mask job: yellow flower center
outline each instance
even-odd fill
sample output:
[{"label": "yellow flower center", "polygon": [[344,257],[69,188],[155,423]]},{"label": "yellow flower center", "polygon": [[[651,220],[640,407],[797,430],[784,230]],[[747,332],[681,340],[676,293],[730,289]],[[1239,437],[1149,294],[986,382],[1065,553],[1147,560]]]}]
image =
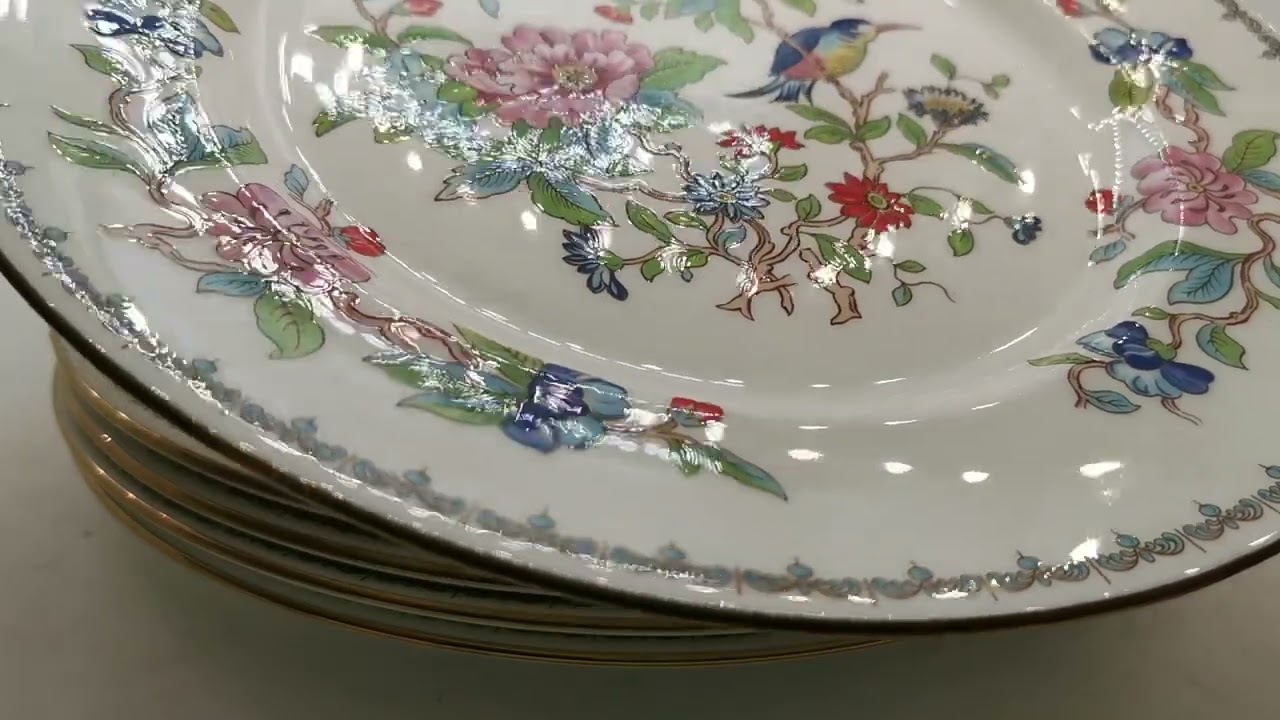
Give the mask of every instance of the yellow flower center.
[{"label": "yellow flower center", "polygon": [[1186,189],[1190,191],[1195,193],[1200,194],[1205,192],[1205,187],[1198,183],[1193,182],[1186,185]]},{"label": "yellow flower center", "polygon": [[888,209],[889,203],[886,198],[876,193],[869,193],[867,196],[867,201],[870,206],[878,210]]},{"label": "yellow flower center", "polygon": [[589,90],[595,87],[598,77],[594,69],[578,64],[555,66],[553,73],[557,86],[571,91],[580,92]]},{"label": "yellow flower center", "polygon": [[715,197],[717,201],[723,204],[731,204],[736,202],[736,195],[726,191],[718,192]]}]

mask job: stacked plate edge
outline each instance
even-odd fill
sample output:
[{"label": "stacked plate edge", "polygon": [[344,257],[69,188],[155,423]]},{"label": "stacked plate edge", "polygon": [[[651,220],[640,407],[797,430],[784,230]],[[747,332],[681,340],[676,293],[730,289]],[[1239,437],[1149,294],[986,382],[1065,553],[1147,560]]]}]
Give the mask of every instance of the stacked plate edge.
[{"label": "stacked plate edge", "polygon": [[451,649],[523,659],[570,663],[651,666],[727,664],[800,658],[875,646],[882,640],[764,631],[703,623],[590,603],[514,582],[408,545],[378,530],[312,502],[294,490],[261,477],[167,424],[108,380],[62,341],[53,339],[58,361],[53,391],[55,416],[83,477],[108,510],[128,528],[173,558],[250,594],[303,613],[366,631]]}]

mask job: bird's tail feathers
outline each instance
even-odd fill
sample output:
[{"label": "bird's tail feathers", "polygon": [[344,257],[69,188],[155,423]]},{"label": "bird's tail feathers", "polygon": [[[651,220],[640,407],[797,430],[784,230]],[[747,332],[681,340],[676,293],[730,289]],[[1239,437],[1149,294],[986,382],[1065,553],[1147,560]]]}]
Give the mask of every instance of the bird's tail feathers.
[{"label": "bird's tail feathers", "polygon": [[758,88],[738,93],[729,94],[728,97],[744,99],[763,97],[772,94],[776,94],[773,101],[778,102],[792,103],[799,102],[802,96],[810,97],[816,81],[802,80],[794,80],[777,77],[767,84]]}]

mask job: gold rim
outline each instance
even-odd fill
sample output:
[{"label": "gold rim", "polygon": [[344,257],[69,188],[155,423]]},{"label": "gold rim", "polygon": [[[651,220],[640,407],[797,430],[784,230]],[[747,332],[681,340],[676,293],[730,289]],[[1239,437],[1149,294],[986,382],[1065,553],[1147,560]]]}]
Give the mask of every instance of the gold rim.
[{"label": "gold rim", "polygon": [[[591,629],[628,629],[651,634],[664,631],[681,635],[712,634],[722,635],[744,633],[750,631],[704,625],[700,626],[678,625],[661,618],[650,618],[623,611],[613,614],[610,607],[599,613],[584,607],[591,615],[585,618],[576,613],[530,610],[477,610],[474,605],[435,601],[378,590],[311,573],[234,548],[183,526],[207,550],[230,561],[259,570],[267,570],[283,579],[304,583],[390,609],[455,621],[489,625],[507,624],[514,629],[545,631],[545,626],[556,625],[563,632],[574,632],[573,628],[581,628],[581,634],[592,634]],[[313,554],[306,538],[289,531],[282,533],[291,536],[293,542],[282,542],[278,529],[256,520],[244,525],[224,518],[208,503],[187,493],[135,461],[112,443],[96,434],[78,433],[77,418],[80,408],[72,407],[60,389],[54,389],[60,404],[58,416],[65,438],[76,456],[88,455],[83,445],[90,445],[144,487],[194,514],[203,516],[269,542],[284,545],[304,554]],[[343,555],[324,558],[340,564],[349,564]]]},{"label": "gold rim", "polygon": [[[108,473],[86,456],[73,453],[73,458],[83,479],[108,512],[141,539],[158,550],[206,576],[248,595],[269,601],[292,611],[359,631],[437,648],[487,656],[548,663],[585,666],[662,667],[700,667],[745,664],[808,658],[868,648],[888,642],[883,640],[846,641],[812,648],[768,654],[761,653],[713,658],[696,658],[682,657],[641,659],[604,655],[569,654],[559,655],[538,649],[515,646],[480,645],[349,617],[261,588],[226,574],[170,545],[130,514],[125,506],[131,507],[150,521],[181,536],[179,523],[146,505],[141,499],[115,484]],[[254,567],[245,566],[251,572],[272,576]],[[192,540],[193,545],[202,546],[199,542]]]},{"label": "gold rim", "polygon": [[[64,359],[58,367],[71,391],[85,408],[109,427],[117,428],[132,440],[149,448],[159,455],[192,471],[248,493],[261,497],[259,493],[242,486],[243,481],[252,486],[262,487],[261,479],[250,480],[243,473],[231,478],[220,468],[199,460],[188,452],[185,458],[174,456],[180,452],[187,452],[157,434],[140,426],[123,412],[112,406],[77,374],[71,364]],[[446,558],[431,556],[431,560],[425,561],[419,554],[412,556],[384,553],[369,550],[353,553],[344,549],[344,553],[365,561],[376,569],[412,576],[428,576],[484,585],[513,586],[511,581],[498,575],[476,571]],[[292,497],[284,499],[272,494],[269,499],[283,503],[296,510],[306,513],[316,513],[331,520],[350,523],[346,518],[317,510],[314,505]],[[360,524],[353,526],[397,545],[398,539]],[[549,591],[521,585],[531,595],[556,595]],[[171,449],[174,455],[151,445],[153,439]]]}]

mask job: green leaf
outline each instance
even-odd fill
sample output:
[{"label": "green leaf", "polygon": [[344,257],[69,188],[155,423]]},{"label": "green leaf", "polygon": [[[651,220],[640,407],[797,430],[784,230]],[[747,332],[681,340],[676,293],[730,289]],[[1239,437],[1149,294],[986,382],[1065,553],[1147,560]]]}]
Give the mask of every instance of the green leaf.
[{"label": "green leaf", "polygon": [[544,175],[539,173],[530,176],[527,182],[530,189],[533,204],[545,213],[573,225],[588,226],[609,222],[610,218],[594,196],[569,182],[553,182]]},{"label": "green leaf", "polygon": [[60,119],[71,124],[94,132],[111,135],[120,135],[119,131],[107,123],[85,116],[71,113],[56,106],[51,106],[53,113]]},{"label": "green leaf", "polygon": [[312,122],[312,126],[314,130],[316,137],[321,137],[344,125],[358,118],[357,116],[343,113],[336,114],[329,111],[322,111]]},{"label": "green leaf", "polygon": [[920,262],[913,260],[906,260],[897,263],[893,266],[900,271],[913,274],[917,274],[925,271],[926,267]]},{"label": "green leaf", "polygon": [[1264,262],[1264,269],[1268,278],[1276,287],[1280,288],[1280,269],[1270,257],[1267,257]]},{"label": "green leaf", "polygon": [[310,27],[307,34],[341,48],[356,47],[363,47],[370,50],[386,51],[396,47],[396,43],[386,36],[379,35],[367,29],[352,25]]},{"label": "green leaf", "polygon": [[1172,360],[1177,354],[1177,350],[1168,343],[1155,338],[1148,338],[1145,344],[1148,348],[1155,351],[1159,357],[1167,361]]},{"label": "green leaf", "polygon": [[519,352],[464,327],[456,326],[457,331],[468,347],[483,359],[496,365],[496,371],[502,377],[520,387],[527,387],[545,363],[541,360]]},{"label": "green leaf", "polygon": [[1038,367],[1069,364],[1080,364],[1092,362],[1093,358],[1077,353],[1064,353],[1035,359],[1028,361],[1030,365]]},{"label": "green leaf", "polygon": [[922,126],[915,120],[905,114],[899,114],[897,118],[897,127],[901,134],[917,148],[925,146],[928,141],[928,135]]},{"label": "green leaf", "polygon": [[779,181],[792,182],[803,179],[808,173],[808,168],[806,164],[797,164],[799,165],[783,166],[778,168],[773,177]]},{"label": "green leaf", "polygon": [[815,106],[806,104],[792,104],[785,106],[788,110],[802,118],[812,122],[833,125],[845,128],[852,132],[852,126],[842,118],[833,113]]},{"label": "green leaf", "polygon": [[939,54],[933,54],[930,59],[931,65],[936,69],[949,81],[954,80],[957,75],[957,67],[951,60]]},{"label": "green leaf", "polygon": [[63,136],[48,132],[48,137],[55,150],[66,160],[77,165],[90,168],[127,171],[141,178],[144,173],[131,157],[121,150],[97,141]]},{"label": "green leaf", "polygon": [[455,81],[446,81],[438,87],[436,93],[438,98],[446,102],[458,104],[475,99],[478,93],[476,89],[463,83]]},{"label": "green leaf", "polygon": [[654,19],[662,9],[662,2],[647,2],[641,7],[640,12],[641,17],[647,21]]},{"label": "green leaf", "polygon": [[654,68],[641,80],[641,88],[645,90],[657,90],[676,91],[705,78],[710,72],[724,65],[724,61],[718,58],[678,48],[669,48],[657,52],[654,56]]},{"label": "green leaf", "polygon": [[114,51],[97,46],[75,44],[71,46],[81,54],[86,65],[95,71],[119,81],[128,80],[131,76],[127,69],[127,65],[122,57]]},{"label": "green leaf", "polygon": [[235,129],[224,126],[215,126],[214,130],[219,146],[209,148],[200,159],[178,163],[174,168],[182,171],[212,167],[232,167],[244,165],[259,165],[268,163],[268,159],[258,140],[247,128]]},{"label": "green leaf", "polygon": [[1177,270],[1191,270],[1201,265],[1224,260],[1239,260],[1243,255],[1223,252],[1188,242],[1171,240],[1159,243],[1141,255],[1127,262],[1118,269],[1113,285],[1117,289],[1123,288],[1140,275],[1149,272]]},{"label": "green leaf", "polygon": [[709,258],[708,254],[702,251],[690,251],[683,256],[684,260],[684,267],[692,269],[706,266],[709,262]]},{"label": "green leaf", "polygon": [[892,298],[896,306],[901,307],[910,303],[913,298],[913,292],[910,286],[904,285],[898,285],[892,292]]},{"label": "green leaf", "polygon": [[1233,90],[1235,89],[1222,81],[1215,71],[1204,65],[1199,63],[1184,61],[1181,65],[1183,72],[1193,79],[1200,85],[1208,90]]},{"label": "green leaf", "polygon": [[642,277],[647,281],[651,282],[665,272],[665,266],[659,258],[652,258],[641,265],[640,270]]},{"label": "green leaf", "polygon": [[821,213],[821,202],[815,195],[811,194],[796,202],[795,206],[797,217],[801,220],[811,220],[818,217]]},{"label": "green leaf", "polygon": [[1009,158],[989,147],[977,143],[955,144],[944,143],[939,145],[941,149],[969,160],[973,162],[1002,180],[1014,184],[1021,184],[1021,180],[1017,166]]},{"label": "green leaf", "polygon": [[449,385],[441,389],[431,390],[411,396],[400,401],[397,406],[420,409],[452,421],[475,425],[500,425],[504,420],[507,413],[501,399],[494,397],[475,387],[459,385]]},{"label": "green leaf", "polygon": [[1118,108],[1129,109],[1140,107],[1150,101],[1154,94],[1156,84],[1151,70],[1144,65],[1139,67],[1140,71],[1136,72],[1127,67],[1123,66],[1116,69],[1109,87],[1109,96],[1113,105]]},{"label": "green leaf", "polygon": [[397,40],[400,44],[408,44],[413,42],[438,40],[458,43],[468,46],[473,46],[472,42],[464,36],[445,27],[432,25],[413,25],[408,27],[398,35]]},{"label": "green leaf", "polygon": [[954,256],[959,257],[967,255],[971,253],[975,246],[975,238],[973,232],[968,228],[953,230],[948,236],[948,244],[952,251]]},{"label": "green leaf", "polygon": [[1275,157],[1277,150],[1276,141],[1280,134],[1274,131],[1254,129],[1240,132],[1234,135],[1232,143],[1222,156],[1224,167],[1233,174],[1258,168],[1266,164]]},{"label": "green leaf", "polygon": [[1185,67],[1176,67],[1171,71],[1166,71],[1162,79],[1171,91],[1206,111],[1219,116],[1224,115],[1216,96],[1199,81],[1193,73],[1189,73]]},{"label": "green leaf", "polygon": [[786,501],[787,495],[782,485],[770,474],[757,466],[722,448],[714,448],[707,446],[706,450],[715,463],[715,469],[720,474],[730,477],[742,485],[765,492]]},{"label": "green leaf", "polygon": [[1259,290],[1255,290],[1256,295],[1261,299],[1277,309],[1280,309],[1280,298],[1268,294]]},{"label": "green leaf", "polygon": [[634,227],[656,238],[664,243],[670,243],[675,239],[670,226],[651,209],[633,200],[629,199],[626,204],[626,212],[628,219]]},{"label": "green leaf", "polygon": [[211,0],[201,0],[199,9],[202,16],[217,28],[226,32],[233,33],[239,33],[239,29],[226,11],[219,5]]},{"label": "green leaf", "polygon": [[942,218],[945,214],[945,210],[941,204],[929,197],[918,193],[911,192],[905,195],[905,199],[918,214],[938,218]]},{"label": "green leaf", "polygon": [[817,8],[815,0],[782,0],[783,4],[795,9],[811,17],[815,15]]},{"label": "green leaf", "polygon": [[805,138],[826,144],[842,144],[847,142],[854,137],[846,128],[833,125],[818,125],[808,129],[804,134]]},{"label": "green leaf", "polygon": [[817,242],[822,259],[829,266],[840,272],[863,283],[870,283],[872,276],[872,272],[868,265],[867,260],[862,254],[851,248],[845,240],[834,236],[818,233],[809,234]]},{"label": "green leaf", "polygon": [[695,441],[682,437],[668,439],[667,444],[669,452],[669,457],[685,476],[692,476],[698,474],[706,467],[712,465],[712,461],[704,447]]},{"label": "green leaf", "polygon": [[997,89],[1004,89],[1010,86],[1011,82],[1010,76],[1005,74],[998,74],[992,77],[989,84]]},{"label": "green leaf", "polygon": [[705,230],[709,228],[708,224],[698,216],[687,211],[679,210],[667,212],[664,216],[665,220],[670,223],[681,227],[694,228]]},{"label": "green leaf", "polygon": [[1141,408],[1122,394],[1111,390],[1093,391],[1085,390],[1084,395],[1089,405],[1109,413],[1118,414],[1127,414],[1136,411]]},{"label": "green leaf", "polygon": [[713,28],[715,24],[715,20],[713,14],[709,12],[705,12],[697,15],[694,20],[695,28],[703,32],[707,32]]},{"label": "green leaf", "polygon": [[892,126],[892,120],[886,116],[873,120],[869,121],[858,128],[854,135],[854,139],[862,141],[867,141],[877,139],[887,134]]},{"label": "green leaf", "polygon": [[549,120],[547,127],[541,131],[539,138],[539,144],[545,147],[557,147],[561,145],[564,127],[563,122],[560,118],[553,118]]},{"label": "green leaf", "polygon": [[984,94],[991,99],[996,100],[1000,98],[1000,93],[998,89],[989,84],[983,84],[982,86]]},{"label": "green leaf", "polygon": [[747,43],[753,42],[755,36],[753,28],[742,14],[741,5],[741,0],[718,0],[713,13],[720,25]]},{"label": "green leaf", "polygon": [[1133,316],[1146,318],[1158,321],[1168,319],[1170,315],[1166,310],[1155,306],[1147,306],[1133,311]]},{"label": "green leaf", "polygon": [[374,141],[378,144],[393,144],[405,141],[413,137],[413,133],[411,128],[403,126],[398,127],[374,128]]},{"label": "green leaf", "polygon": [[1208,323],[1197,332],[1196,339],[1197,344],[1205,354],[1228,366],[1240,369],[1247,369],[1243,361],[1246,350],[1239,342],[1229,336],[1225,327],[1217,323]]},{"label": "green leaf", "polygon": [[298,296],[286,296],[277,291],[268,291],[258,296],[254,309],[258,327],[262,334],[275,345],[276,349],[270,355],[270,359],[294,359],[307,356],[319,350],[325,343],[325,332],[316,320],[312,307],[306,299]]},{"label": "green leaf", "polygon": [[788,203],[795,202],[797,198],[794,194],[784,189],[778,188],[774,188],[765,192],[772,198],[781,202]]},{"label": "green leaf", "polygon": [[993,215],[995,212],[982,202],[973,198],[966,197],[962,199],[963,202],[967,202],[973,212],[985,215]]}]

